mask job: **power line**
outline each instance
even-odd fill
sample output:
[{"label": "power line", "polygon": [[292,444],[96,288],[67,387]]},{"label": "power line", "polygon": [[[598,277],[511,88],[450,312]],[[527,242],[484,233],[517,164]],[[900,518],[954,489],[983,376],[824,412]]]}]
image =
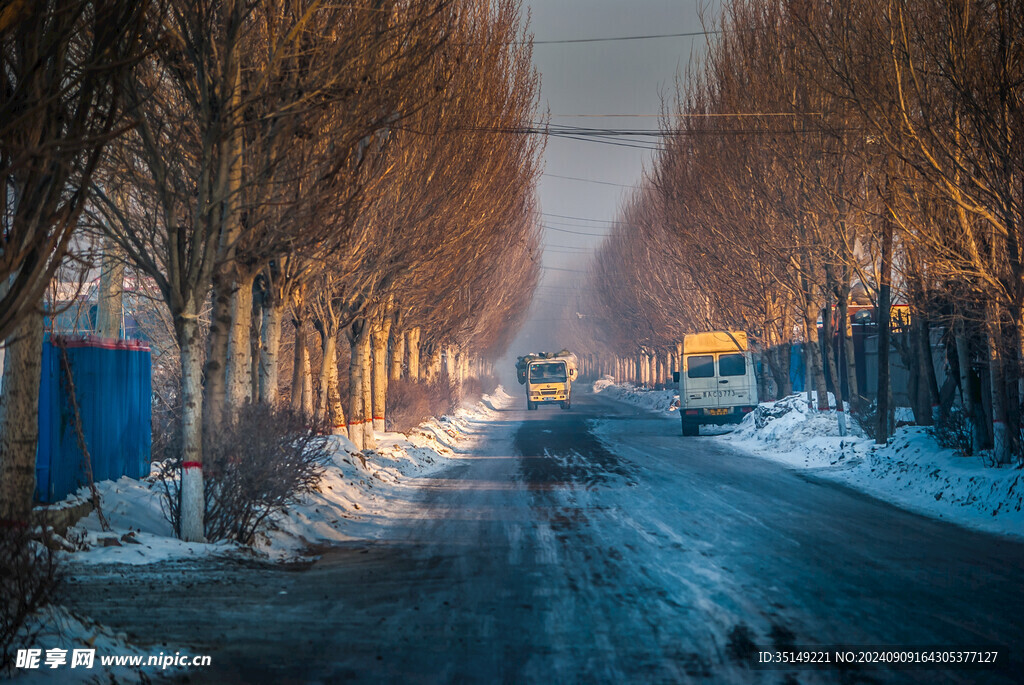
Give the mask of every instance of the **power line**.
[{"label": "power line", "polygon": [[581,217],[542,212],[542,216],[554,217],[564,219],[569,219],[579,221],[583,221],[612,224],[624,224],[628,223],[616,220],[600,219]]},{"label": "power line", "polygon": [[[682,113],[670,112],[669,117],[698,118],[754,117],[789,117],[812,116],[822,116],[823,112],[688,112]],[[661,114],[608,114],[580,113],[578,114],[551,114],[550,117],[565,118],[662,118]]]},{"label": "power line", "polygon": [[596,184],[614,186],[625,188],[633,188],[634,186],[585,178],[566,176],[544,172],[542,175],[547,177],[592,183]]},{"label": "power line", "polygon": [[595,237],[606,237],[606,234],[591,233],[587,232],[575,231],[559,228],[552,226],[547,225],[543,225],[543,228],[547,230],[551,230],[559,232],[577,235],[581,235]]},{"label": "power line", "polygon": [[534,40],[532,45],[574,44],[584,43],[644,40],[664,38],[693,37],[715,35],[723,33],[719,30],[687,32],[681,33],[620,36],[588,38],[553,40]]},{"label": "power line", "polygon": [[589,271],[583,270],[571,269],[555,267],[543,266],[543,264],[540,268],[545,270],[575,273],[590,273]]}]

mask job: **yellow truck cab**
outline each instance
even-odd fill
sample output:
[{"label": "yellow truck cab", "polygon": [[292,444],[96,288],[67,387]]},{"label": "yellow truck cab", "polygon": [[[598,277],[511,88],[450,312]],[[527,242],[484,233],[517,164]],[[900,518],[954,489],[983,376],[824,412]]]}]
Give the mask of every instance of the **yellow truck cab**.
[{"label": "yellow truck cab", "polygon": [[562,409],[569,409],[571,405],[571,385],[577,376],[576,356],[566,351],[557,354],[543,353],[528,355],[519,358],[517,365],[519,382],[525,385],[528,410],[536,410],[538,405],[544,403],[558,403]]},{"label": "yellow truck cab", "polygon": [[679,390],[682,432],[685,437],[699,435],[699,425],[721,425],[738,423],[757,406],[758,401],[755,369],[748,346],[746,333],[741,331],[712,331],[684,336],[681,371],[675,374]]}]

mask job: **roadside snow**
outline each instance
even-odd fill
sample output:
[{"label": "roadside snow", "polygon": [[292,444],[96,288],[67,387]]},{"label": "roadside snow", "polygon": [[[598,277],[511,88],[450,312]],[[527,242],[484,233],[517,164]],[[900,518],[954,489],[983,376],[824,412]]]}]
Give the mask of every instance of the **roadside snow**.
[{"label": "roadside snow", "polygon": [[617,384],[609,375],[593,383],[593,392],[601,394],[636,406],[640,408],[668,416],[675,416],[678,409],[677,405],[678,393],[676,389],[656,390],[636,387],[630,384]]},{"label": "roadside snow", "polygon": [[[175,538],[172,527],[164,515],[160,485],[155,479],[106,481],[97,484],[102,509],[111,529],[104,532],[94,511],[64,533],[68,550],[62,553],[66,561],[77,564],[149,564],[176,559],[222,556],[259,556],[274,561],[297,561],[317,552],[320,547],[347,540],[375,538],[385,534],[387,521],[402,514],[402,507],[417,479],[447,468],[473,447],[480,425],[514,400],[500,387],[472,407],[457,410],[453,415],[429,419],[408,434],[376,433],[377,449],[359,453],[345,437],[331,437],[332,456],[317,490],[275,517],[252,549],[229,541],[212,544],[186,543]],[[156,656],[156,650],[145,651],[128,643],[126,636],[55,606],[37,613],[26,627],[27,634],[34,634],[30,647],[42,649],[39,669],[14,669],[0,677],[14,677],[17,683],[53,682],[53,672],[43,664],[47,648],[65,649],[69,663],[73,648],[95,649],[95,667],[71,669],[67,664],[58,668],[61,682],[150,682],[154,672],[173,676],[175,669],[100,666],[100,657],[115,655]],[[54,507],[60,509],[78,505],[90,496],[85,487],[74,496]]]},{"label": "roadside snow", "polygon": [[[231,542],[208,544],[183,542],[174,536],[172,527],[164,515],[161,487],[154,479],[134,480],[126,477],[97,484],[102,509],[112,530],[104,532],[95,511],[67,532],[68,545],[78,550],[65,555],[76,563],[103,564],[111,563],[144,564],[190,557],[257,554],[277,561],[296,560],[321,545],[381,535],[381,523],[387,520],[395,501],[415,478],[426,476],[451,465],[453,460],[472,446],[475,424],[493,417],[496,410],[513,400],[501,387],[470,408],[459,409],[453,415],[430,419],[406,435],[399,433],[376,433],[377,449],[358,453],[350,441],[337,435],[330,438],[332,456],[317,490],[274,517],[252,550]],[[85,488],[74,497],[79,501],[89,496]]]},{"label": "roadside snow", "polygon": [[[989,532],[1024,537],[1024,469],[1017,467],[987,467],[982,456],[965,457],[938,445],[928,428],[917,426],[901,426],[886,445],[877,445],[853,424],[849,436],[839,437],[837,417],[831,395],[830,400],[833,410],[826,412],[810,411],[804,396],[794,395],[777,401],[763,403],[733,431],[713,438],[744,452],[843,483],[908,510]],[[595,391],[666,416],[672,411],[651,397],[659,395],[667,396],[669,391],[654,392],[601,380],[595,386]]]},{"label": "roadside snow", "polygon": [[[150,653],[128,643],[125,633],[115,633],[110,628],[77,616],[60,606],[49,606],[32,617],[24,629],[35,636],[30,647],[41,650],[38,668],[13,668],[6,672],[0,671],[0,679],[9,678],[19,685],[33,685],[37,683],[94,683],[102,681],[114,683],[149,683],[155,667],[146,669],[150,673],[142,673],[143,668],[127,666],[101,666],[100,656],[150,657]],[[87,668],[81,665],[71,668],[74,650],[94,650],[93,665]],[[47,667],[45,660],[49,649],[66,650],[64,664],[54,668]],[[183,669],[169,668],[158,672],[165,676],[173,676]]]}]

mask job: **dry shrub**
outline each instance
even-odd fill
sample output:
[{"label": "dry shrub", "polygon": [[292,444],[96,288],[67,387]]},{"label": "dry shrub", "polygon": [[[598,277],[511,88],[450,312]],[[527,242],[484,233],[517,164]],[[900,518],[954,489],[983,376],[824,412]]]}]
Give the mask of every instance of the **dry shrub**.
[{"label": "dry shrub", "polygon": [[[205,511],[204,518],[206,539],[212,541],[229,539],[250,545],[269,516],[295,502],[301,494],[314,491],[330,456],[325,437],[301,415],[283,410],[274,410],[262,404],[249,404],[242,408],[236,421],[205,440],[203,465]],[[180,532],[180,455],[162,462],[160,479],[164,489],[165,511],[176,532]]]},{"label": "dry shrub", "polygon": [[49,540],[50,533],[19,525],[0,525],[0,673],[4,673],[12,664],[16,650],[33,644],[37,636],[28,623],[31,616],[51,602],[62,580],[57,554],[52,550],[57,546]]},{"label": "dry shrub", "polygon": [[939,420],[930,430],[940,446],[956,450],[962,456],[968,456],[972,454],[973,448],[973,426],[969,417],[958,407],[954,407],[947,413],[940,415]]},{"label": "dry shrub", "polygon": [[407,433],[431,416],[439,416],[453,412],[458,406],[460,402],[458,390],[454,384],[449,382],[443,372],[440,378],[431,382],[417,382],[404,379],[389,382],[388,390],[386,420],[388,430]]},{"label": "dry shrub", "polygon": [[497,388],[499,382],[496,376],[492,375],[485,375],[479,378],[471,377],[463,381],[462,388],[462,397],[463,401],[475,402],[480,400],[484,394],[491,393]]}]

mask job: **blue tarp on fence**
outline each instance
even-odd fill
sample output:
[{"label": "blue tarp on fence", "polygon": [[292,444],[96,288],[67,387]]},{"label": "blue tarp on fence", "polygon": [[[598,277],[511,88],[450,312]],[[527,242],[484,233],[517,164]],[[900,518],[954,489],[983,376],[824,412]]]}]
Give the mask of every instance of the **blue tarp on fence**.
[{"label": "blue tarp on fence", "polygon": [[114,480],[124,475],[137,479],[148,475],[151,449],[151,357],[149,348],[143,344],[86,337],[55,338],[44,341],[39,405],[39,438],[36,463],[36,501],[47,503],[58,501],[87,483],[83,457],[79,448],[73,410],[67,394],[67,384],[62,367],[62,347],[66,353],[72,376],[85,440],[95,481]]},{"label": "blue tarp on fence", "polygon": [[804,352],[802,343],[795,342],[791,345],[790,352],[790,380],[792,388],[792,392],[797,393],[804,391]]}]

